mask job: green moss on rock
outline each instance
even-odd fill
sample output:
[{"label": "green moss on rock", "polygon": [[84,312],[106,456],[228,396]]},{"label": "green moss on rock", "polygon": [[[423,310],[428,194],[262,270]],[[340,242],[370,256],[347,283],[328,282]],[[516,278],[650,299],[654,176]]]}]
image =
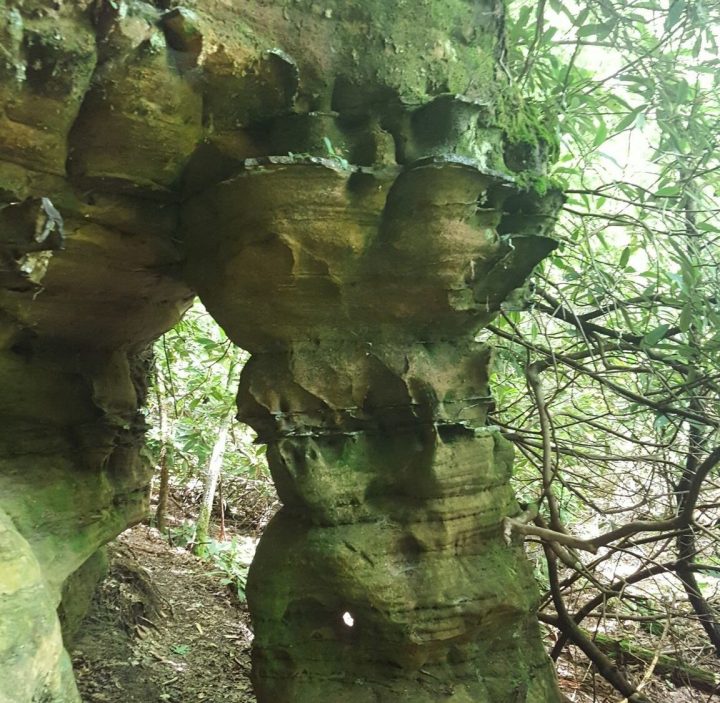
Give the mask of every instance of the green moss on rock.
[{"label": "green moss on rock", "polygon": [[65,646],[70,647],[76,634],[89,607],[95,590],[99,582],[107,574],[108,562],[105,548],[98,550],[83,563],[81,567],[68,577],[63,586],[61,603],[58,612]]}]

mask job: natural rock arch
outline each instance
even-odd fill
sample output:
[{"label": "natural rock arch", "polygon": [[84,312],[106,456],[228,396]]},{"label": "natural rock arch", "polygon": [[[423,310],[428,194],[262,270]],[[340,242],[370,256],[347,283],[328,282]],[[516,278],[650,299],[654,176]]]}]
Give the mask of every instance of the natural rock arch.
[{"label": "natural rock arch", "polygon": [[520,545],[502,536],[501,520],[518,509],[509,486],[512,449],[487,423],[489,350],[473,338],[554,244],[547,234],[557,202],[542,174],[549,133],[511,92],[497,69],[502,47],[502,3],[497,0],[417,0],[411,3],[280,0],[245,2],[54,2],[11,0],[0,5],[0,38],[8,50],[0,66],[0,420],[0,702],[77,701],[55,609],[74,612],[80,584],[93,581],[97,548],[145,514],[149,470],[141,455],[148,344],[178,319],[196,290],[233,341],[254,354],[240,381],[239,414],[267,442],[270,465],[284,506],[264,535],[247,589],[255,628],[254,681],[260,703],[332,701],[551,703],[559,698],[534,615],[536,592]]}]

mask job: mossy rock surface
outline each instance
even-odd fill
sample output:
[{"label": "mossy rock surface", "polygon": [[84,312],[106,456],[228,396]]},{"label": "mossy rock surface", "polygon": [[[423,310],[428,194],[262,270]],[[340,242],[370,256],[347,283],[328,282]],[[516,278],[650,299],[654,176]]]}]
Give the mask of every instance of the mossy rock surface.
[{"label": "mossy rock surface", "polygon": [[[142,451],[149,343],[178,321],[196,291],[232,339],[255,354],[240,383],[239,411],[269,445],[268,457],[285,506],[266,538],[250,586],[256,619],[255,681],[262,703],[332,700],[433,701],[554,702],[558,698],[532,613],[537,595],[518,546],[504,543],[498,525],[517,508],[510,489],[511,451],[486,429],[490,351],[472,340],[555,244],[549,232],[559,200],[545,176],[545,160],[555,147],[540,110],[511,94],[497,66],[503,7],[498,0],[369,0],[363,3],[309,0],[146,2],[0,2],[0,328],[0,560],[0,629],[0,703],[76,703],[56,613],[63,593],[62,619],[69,638],[98,572],[97,549],[146,514],[150,469]],[[337,623],[338,609],[347,603],[359,617],[353,640]],[[36,214],[23,231],[8,227],[14,208]]]}]

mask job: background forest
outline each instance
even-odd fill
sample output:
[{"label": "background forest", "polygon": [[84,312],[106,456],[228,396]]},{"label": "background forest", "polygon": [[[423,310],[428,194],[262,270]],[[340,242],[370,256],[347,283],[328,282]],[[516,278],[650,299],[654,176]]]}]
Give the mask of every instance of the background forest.
[{"label": "background forest", "polygon": [[[717,658],[720,654],[720,279],[718,264],[720,229],[720,101],[720,2],[696,0],[596,0],[590,3],[515,0],[509,4],[507,51],[501,63],[537,117],[547,116],[555,162],[548,181],[534,186],[564,190],[566,198],[555,229],[560,246],[535,273],[533,284],[505,304],[503,313],[483,335],[496,346],[494,389],[498,410],[491,419],[516,446],[516,488],[524,512],[505,527],[524,534],[543,594],[542,613],[553,658],[564,655],[558,672],[580,686],[588,660],[629,702],[643,699],[628,686],[627,675],[642,689],[690,682],[709,701],[717,687]],[[249,430],[234,421],[234,390],[246,354],[232,346],[199,304],[194,306],[182,322],[155,347],[155,386],[148,411],[154,458],[164,477],[157,485],[159,505],[155,520],[175,544],[191,545],[241,595],[253,543],[236,535],[258,534],[277,505],[262,451]],[[631,665],[629,673],[614,666],[619,657]]]}]

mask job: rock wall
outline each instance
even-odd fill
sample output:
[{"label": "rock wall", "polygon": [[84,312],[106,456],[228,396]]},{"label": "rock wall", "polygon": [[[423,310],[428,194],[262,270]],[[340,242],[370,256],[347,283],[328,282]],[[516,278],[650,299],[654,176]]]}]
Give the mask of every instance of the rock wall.
[{"label": "rock wall", "polygon": [[[67,703],[78,700],[56,613],[66,581],[65,623],[72,626],[79,616],[92,569],[79,570],[105,542],[146,515],[150,468],[142,454],[144,420],[138,409],[144,401],[149,359],[144,351],[150,341],[178,320],[192,293],[175,273],[181,257],[172,238],[178,216],[174,196],[135,188],[129,179],[123,186],[101,179],[80,181],[71,174],[78,123],[108,66],[90,3],[2,2],[0,6],[0,253],[0,507],[0,702],[5,703]],[[110,143],[105,150],[121,173],[129,154],[113,153]]]},{"label": "rock wall", "polygon": [[[254,674],[259,703],[318,701],[471,701],[512,703],[558,701],[551,669],[542,649],[533,612],[536,594],[519,545],[502,540],[500,521],[518,509],[508,487],[513,452],[486,424],[490,351],[473,338],[554,244],[547,234],[557,202],[542,173],[551,137],[533,110],[515,97],[495,69],[501,49],[502,7],[498,0],[317,1],[295,0],[177,2],[0,0],[0,460],[0,703],[76,702],[56,611],[62,595],[82,601],[97,548],[145,515],[150,472],[142,451],[148,344],[180,318],[195,289],[234,341],[254,354],[240,382],[238,411],[269,446],[268,457],[284,506],[264,535],[248,589],[256,631]],[[63,618],[77,619],[78,603],[67,601]]]}]

